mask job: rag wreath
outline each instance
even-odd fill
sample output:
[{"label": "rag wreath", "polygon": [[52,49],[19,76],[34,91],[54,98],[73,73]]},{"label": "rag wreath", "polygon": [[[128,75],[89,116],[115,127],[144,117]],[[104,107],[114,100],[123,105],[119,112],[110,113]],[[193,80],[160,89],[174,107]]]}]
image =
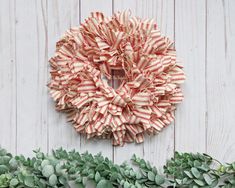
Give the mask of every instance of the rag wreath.
[{"label": "rag wreath", "polygon": [[[183,95],[179,86],[185,79],[185,75],[181,67],[176,60],[176,51],[171,40],[166,37],[161,35],[156,23],[150,19],[142,20],[131,15],[130,11],[126,11],[117,13],[110,17],[106,17],[100,12],[94,12],[78,28],[72,28],[66,32],[62,39],[57,42],[55,56],[50,59],[51,71],[51,80],[48,85],[50,89],[50,93],[56,103],[57,110],[66,112],[76,131],[84,134],[89,138],[93,137],[106,138],[111,138],[114,145],[122,145],[127,142],[135,142],[139,143],[143,142],[145,133],[150,134],[155,134],[171,123],[174,119],[175,104],[182,101]],[[125,74],[125,78],[116,90],[107,83],[112,79],[112,70],[122,70]]]}]

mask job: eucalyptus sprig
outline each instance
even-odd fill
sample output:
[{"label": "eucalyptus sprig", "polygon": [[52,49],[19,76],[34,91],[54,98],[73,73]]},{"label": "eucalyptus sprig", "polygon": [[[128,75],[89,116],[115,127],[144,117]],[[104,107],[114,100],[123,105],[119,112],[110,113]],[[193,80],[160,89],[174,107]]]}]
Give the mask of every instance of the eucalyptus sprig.
[{"label": "eucalyptus sprig", "polygon": [[[93,155],[87,152],[82,154],[74,150],[68,151],[61,148],[53,151],[51,155],[45,154],[39,150],[35,150],[35,157],[27,158],[22,155],[14,156],[3,149],[0,149],[0,187],[24,187],[28,188],[33,187],[43,188],[46,187],[69,187],[84,188],[87,184],[87,182],[93,182],[97,188],[110,188],[119,187],[128,188],[183,187],[218,187],[231,188],[235,187],[235,163],[225,164],[223,165],[211,157],[205,154],[180,153],[176,152],[174,158],[170,159],[163,168],[164,172],[163,174],[159,173],[156,168],[146,161],[133,155],[132,160],[131,158],[132,164],[124,163],[120,165],[115,164],[110,160],[102,156],[101,154]],[[213,165],[216,161],[217,166]]]}]

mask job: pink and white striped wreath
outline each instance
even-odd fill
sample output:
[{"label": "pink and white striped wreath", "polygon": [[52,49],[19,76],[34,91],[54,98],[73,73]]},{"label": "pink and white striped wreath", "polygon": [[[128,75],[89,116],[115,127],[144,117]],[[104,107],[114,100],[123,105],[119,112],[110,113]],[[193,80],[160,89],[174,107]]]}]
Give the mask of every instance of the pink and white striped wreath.
[{"label": "pink and white striped wreath", "polygon": [[[165,127],[171,123],[174,119],[175,104],[179,103],[183,100],[183,95],[179,86],[186,78],[181,66],[176,62],[176,51],[171,40],[166,37],[161,35],[156,23],[151,19],[142,20],[131,15],[130,11],[125,11],[116,13],[111,17],[106,17],[100,12],[92,12],[90,16],[79,27],[68,30],[61,40],[57,42],[55,56],[50,59],[51,71],[51,80],[48,85],[50,89],[50,93],[55,101],[57,110],[67,112],[70,120],[73,124],[76,131],[84,134],[89,138],[93,137],[106,138],[111,138],[114,145],[122,145],[127,142],[135,142],[140,143],[144,141],[144,134],[146,133],[150,135],[158,133]],[[125,72],[125,78],[117,89],[112,88],[102,77],[105,76],[109,81],[112,77],[110,72],[115,69],[120,69]]]}]

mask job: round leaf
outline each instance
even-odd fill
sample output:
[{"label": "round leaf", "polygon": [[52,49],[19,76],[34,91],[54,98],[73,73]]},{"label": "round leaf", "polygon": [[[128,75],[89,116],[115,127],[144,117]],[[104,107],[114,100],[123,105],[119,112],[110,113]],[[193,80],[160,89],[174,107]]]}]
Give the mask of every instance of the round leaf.
[{"label": "round leaf", "polygon": [[59,181],[62,185],[66,185],[67,181],[67,179],[65,177],[61,176],[59,177]]},{"label": "round leaf", "polygon": [[165,180],[162,176],[158,175],[155,176],[155,181],[157,185],[160,185],[164,183],[165,181]]},{"label": "round leaf", "polygon": [[6,174],[4,173],[8,172],[9,168],[8,170],[7,166],[3,165],[0,165],[0,176],[2,174]]},{"label": "round leaf", "polygon": [[57,177],[55,174],[52,174],[49,178],[49,183],[51,186],[55,186],[57,183],[58,182]]},{"label": "round leaf", "polygon": [[113,188],[113,186],[111,182],[107,180],[100,180],[96,187],[97,188]]},{"label": "round leaf", "polygon": [[45,160],[42,161],[41,166],[43,167],[50,164],[50,161],[45,159]]},{"label": "round leaf", "polygon": [[20,182],[15,178],[13,178],[10,182],[10,186],[14,187],[15,186]]},{"label": "round leaf", "polygon": [[9,162],[9,164],[11,168],[16,169],[18,165],[17,160],[14,158],[12,158]]},{"label": "round leaf", "polygon": [[34,181],[34,177],[32,176],[26,176],[24,179],[24,184],[29,187],[34,187],[35,186]]},{"label": "round leaf", "polygon": [[3,156],[7,154],[7,151],[4,149],[0,148],[0,156]]},{"label": "round leaf", "polygon": [[3,156],[2,159],[3,164],[7,165],[11,159],[11,157],[10,157],[6,155],[7,156]]},{"label": "round leaf", "polygon": [[148,178],[150,181],[154,181],[155,179],[155,174],[151,171],[149,171],[148,174]]},{"label": "round leaf", "polygon": [[62,174],[62,169],[63,165],[60,163],[58,163],[55,167],[55,169],[56,173],[61,174]]},{"label": "round leaf", "polygon": [[51,165],[45,165],[42,171],[43,176],[48,177],[50,177],[53,173],[54,175],[54,167]]}]

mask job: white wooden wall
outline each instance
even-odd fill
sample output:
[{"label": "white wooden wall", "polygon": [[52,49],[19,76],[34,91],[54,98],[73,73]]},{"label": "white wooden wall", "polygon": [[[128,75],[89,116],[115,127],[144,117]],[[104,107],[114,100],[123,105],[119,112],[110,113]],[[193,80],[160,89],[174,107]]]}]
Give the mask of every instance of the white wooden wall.
[{"label": "white wooden wall", "polygon": [[[93,153],[101,152],[115,161],[119,163],[129,158],[134,153],[160,167],[166,159],[172,156],[175,150],[183,151],[206,152],[223,161],[231,161],[235,159],[235,53],[235,0],[229,0],[0,0],[0,145],[14,153],[32,154],[32,149],[40,148],[45,151],[61,146],[68,149],[73,148],[82,151],[88,150]],[[159,135],[145,140],[143,145],[130,144],[123,147],[113,147],[108,139],[100,141],[94,140],[88,141],[82,136],[80,137],[66,121],[65,115],[55,111],[54,104],[48,93],[46,85],[49,79],[49,73],[48,59],[53,55],[56,42],[69,27],[78,25],[88,16],[91,11],[101,11],[111,16],[112,12],[129,8],[134,14],[143,18],[154,17],[163,33],[175,41],[179,59],[184,62],[187,79],[183,87],[185,99],[178,107],[176,113],[176,121]]]}]

